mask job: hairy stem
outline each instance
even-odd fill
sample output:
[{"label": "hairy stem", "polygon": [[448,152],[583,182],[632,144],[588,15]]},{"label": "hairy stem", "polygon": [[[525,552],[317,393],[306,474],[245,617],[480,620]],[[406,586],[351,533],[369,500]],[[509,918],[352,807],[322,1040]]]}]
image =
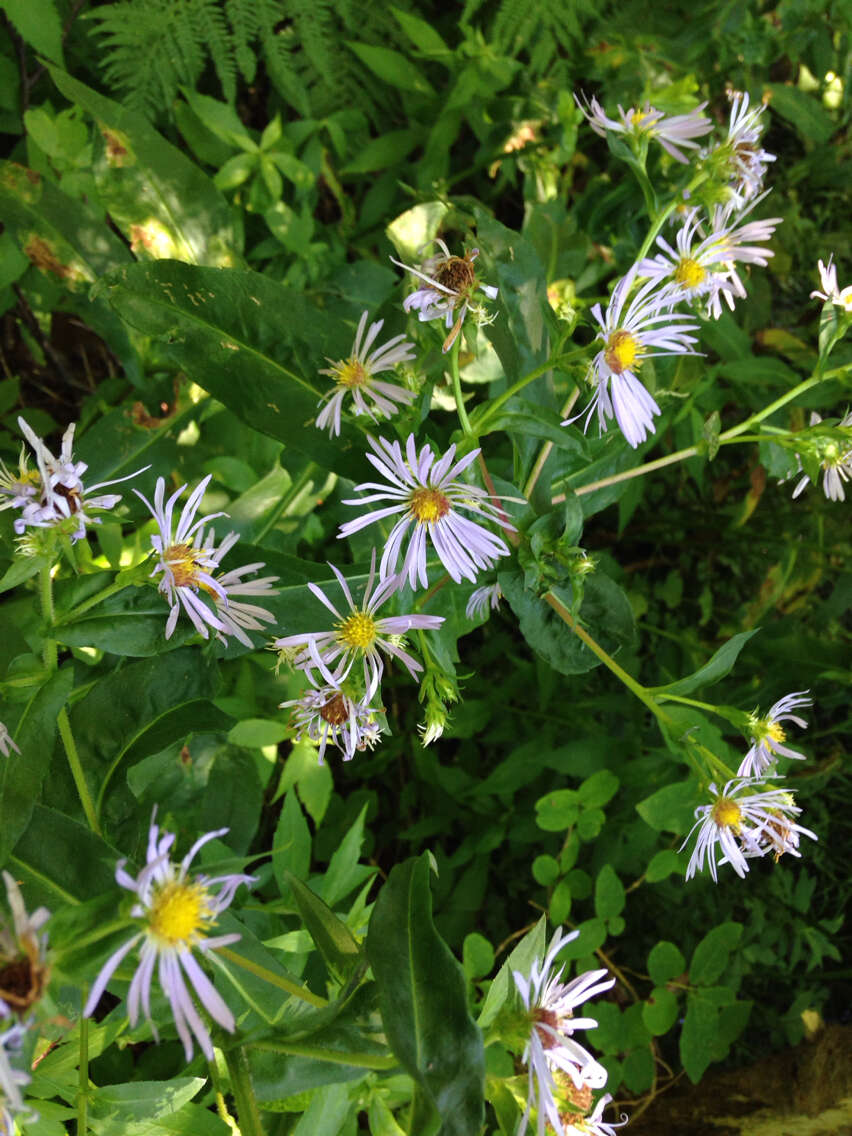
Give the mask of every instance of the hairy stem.
[{"label": "hairy stem", "polygon": [[246,1052],[242,1046],[225,1051],[225,1058],[230,1078],[231,1088],[236,1105],[240,1136],[264,1136],[264,1131],[259,1110],[252,1085]]}]

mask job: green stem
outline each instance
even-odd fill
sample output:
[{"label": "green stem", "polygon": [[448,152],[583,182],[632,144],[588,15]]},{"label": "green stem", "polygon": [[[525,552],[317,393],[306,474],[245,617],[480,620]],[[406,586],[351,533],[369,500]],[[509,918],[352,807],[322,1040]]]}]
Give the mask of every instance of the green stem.
[{"label": "green stem", "polygon": [[308,463],[297,479],[292,484],[268,518],[263,527],[255,537],[253,543],[258,544],[267,534],[298,498],[307,485],[311,482],[317,469],[316,465],[312,461]]},{"label": "green stem", "polygon": [[[79,1023],[79,1061],[77,1107],[77,1136],[85,1136],[87,1129],[87,1112],[89,1083],[88,1070],[88,1018],[81,1016]],[[82,993],[82,1003],[84,1006],[88,995],[88,987],[84,986]]]},{"label": "green stem", "polygon": [[518,380],[487,405],[477,420],[477,432],[481,434],[483,425],[494,416],[505,403],[530,383],[549,371],[573,358],[588,352],[588,347],[582,347],[570,352],[549,359],[543,364]]},{"label": "green stem", "polygon": [[[650,248],[669,216],[685,199],[680,195],[672,199],[666,207],[661,211],[652,224],[640,249],[635,259],[636,264],[647,255]],[[707,179],[708,173],[698,173],[687,186],[687,192],[690,193]]]},{"label": "green stem", "polygon": [[[69,765],[83,810],[90,828],[95,833],[100,835],[101,831],[90,792],[87,785],[66,708],[62,707],[57,716],[57,724]],[[43,567],[40,574],[40,589],[42,612],[47,626],[52,627],[55,622],[55,611],[53,597],[51,567]],[[58,665],[58,650],[56,640],[46,635],[43,646],[43,658],[46,669],[51,672],[56,670]]]},{"label": "green stem", "polygon": [[234,1136],[240,1136],[238,1124],[228,1110],[220,1081],[219,1072],[214,1059],[208,1062],[208,1072],[214,1092],[216,1111],[220,1118],[228,1127]]},{"label": "green stem", "polygon": [[224,958],[236,965],[291,995],[316,1007],[324,1007],[328,1004],[328,1000],[314,994],[310,990],[275,973],[237,954],[228,947],[220,947],[217,952],[220,958]]},{"label": "green stem", "polygon": [[664,691],[656,691],[655,696],[659,698],[680,703],[702,709],[715,714],[718,709],[713,705],[686,697],[667,693]]},{"label": "green stem", "polygon": [[577,623],[564,605],[551,591],[543,597],[545,601],[578,637],[604,664],[654,715],[663,726],[673,724],[671,719],[656,702],[651,692],[631,676]]},{"label": "green stem", "polygon": [[460,382],[459,365],[459,355],[461,335],[457,335],[450,350],[450,366],[453,389],[460,424],[465,435],[472,436],[474,432],[464,406]]},{"label": "green stem", "polygon": [[[528,501],[531,495],[546,462],[553,448],[553,442],[547,440],[543,444],[523,490],[523,495]],[[579,387],[575,386],[571,394],[560,411],[560,421],[564,420],[570,413],[579,395]]]},{"label": "green stem", "polygon": [[258,1041],[253,1043],[253,1049],[276,1052],[291,1055],[315,1058],[331,1063],[343,1064],[384,1071],[399,1067],[399,1061],[392,1055],[384,1055],[361,1052],[338,1051],[296,1042]]},{"label": "green stem", "polygon": [[125,580],[119,583],[114,582],[79,604],[64,615],[54,621],[57,626],[72,623],[80,616],[106,599],[130,586],[129,581]]},{"label": "green stem", "polygon": [[240,1136],[264,1136],[264,1131],[251,1080],[247,1056],[244,1047],[237,1047],[224,1052],[230,1079],[232,1091],[236,1105]]}]

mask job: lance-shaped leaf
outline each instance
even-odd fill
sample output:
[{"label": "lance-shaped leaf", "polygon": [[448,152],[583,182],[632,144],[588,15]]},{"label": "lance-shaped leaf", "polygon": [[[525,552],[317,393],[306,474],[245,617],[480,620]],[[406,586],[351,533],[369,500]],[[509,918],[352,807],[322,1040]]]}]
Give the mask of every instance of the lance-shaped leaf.
[{"label": "lance-shaped leaf", "polygon": [[330,387],[316,372],[326,363],[310,354],[318,342],[327,357],[345,357],[351,349],[351,330],[313,305],[304,295],[253,271],[203,268],[170,260],[132,265],[107,275],[96,288],[128,324],[162,341],[166,354],[198,384],[255,429],[277,439],[325,468],[360,480],[368,470],[362,456],[365,446],[361,431],[345,425],[340,437],[333,440],[313,426],[321,396]]},{"label": "lance-shaped leaf", "polygon": [[346,924],[305,884],[290,872],[285,870],[283,875],[291,890],[302,920],[327,964],[340,976],[348,976],[357,964],[360,956],[360,948]]},{"label": "lance-shaped leaf", "polygon": [[379,896],[370,922],[366,951],[377,985],[380,1010],[390,1047],[417,1085],[409,1132],[414,1136],[437,1131],[443,1136],[468,1136],[481,1130],[484,1106],[484,1052],[481,1034],[468,1013],[463,971],[432,922],[428,853],[395,866]]}]

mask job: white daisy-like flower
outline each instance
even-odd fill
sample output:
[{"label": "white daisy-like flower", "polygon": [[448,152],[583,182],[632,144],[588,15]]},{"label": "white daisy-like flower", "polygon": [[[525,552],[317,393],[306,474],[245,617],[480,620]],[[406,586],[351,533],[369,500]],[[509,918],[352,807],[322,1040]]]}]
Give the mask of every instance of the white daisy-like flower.
[{"label": "white daisy-like flower", "polygon": [[480,250],[474,248],[463,257],[451,255],[445,242],[438,237],[435,242],[442,253],[428,258],[416,269],[391,257],[391,262],[423,281],[423,285],[405,298],[403,306],[406,312],[417,309],[420,322],[443,319],[449,332],[443,346],[443,352],[448,352],[459,333],[467,311],[471,309],[485,322],[490,322],[487,315],[475,298],[476,291],[481,290],[490,300],[497,299],[498,287],[480,283],[473,264]]},{"label": "white daisy-like flower", "polygon": [[[735,778],[726,783],[720,794],[714,782],[708,786],[715,799],[711,804],[700,806],[695,810],[696,822],[680,849],[684,849],[698,827],[697,841],[686,870],[686,881],[703,869],[705,857],[713,880],[717,882],[717,866],[729,862],[742,879],[748,870],[747,858],[764,853],[771,846],[780,855],[784,850],[799,856],[797,849],[799,832],[817,840],[815,833],[794,823],[791,817],[801,813],[790,793],[780,788],[752,792],[765,784],[764,780],[752,778]],[[721,859],[716,859],[716,844],[723,854]]]},{"label": "white daisy-like flower", "polygon": [[712,121],[700,113],[708,104],[704,101],[693,111],[686,114],[667,116],[646,102],[643,108],[630,107],[627,111],[618,105],[619,119],[609,118],[594,95],[590,99],[583,95],[583,101],[575,94],[575,102],[595,132],[602,137],[611,132],[640,137],[644,135],[655,138],[671,157],[686,165],[690,159],[683,153],[683,149],[699,149],[698,144],[693,139],[708,134],[713,128]]},{"label": "white daisy-like flower", "polygon": [[11,750],[19,754],[21,753],[20,749],[12,737],[7,727],[0,721],[0,752],[4,756],[8,757]]},{"label": "white daisy-like flower", "polygon": [[318,745],[318,759],[322,764],[329,741],[337,746],[346,761],[351,760],[357,751],[372,749],[380,737],[382,730],[377,718],[379,711],[370,706],[367,698],[358,699],[341,685],[342,674],[338,673],[332,676],[333,682],[318,683],[310,671],[305,671],[311,687],[300,698],[281,702],[280,708],[293,707],[290,723],[298,739],[307,737]]},{"label": "white daisy-like flower", "polygon": [[[190,494],[174,527],[174,507],[186,488],[182,485],[165,501],[165,479],[157,479],[153,506],[138,490],[134,490],[151,512],[158,525],[159,532],[151,536],[151,543],[160,558],[150,575],[163,574],[157,588],[171,606],[164,633],[167,640],[173,633],[182,606],[197,632],[207,640],[211,628],[224,643],[231,634],[246,646],[253,646],[245,630],[261,630],[260,621],[273,622],[275,615],[263,608],[230,600],[231,595],[275,594],[271,585],[278,577],[269,577],[247,582],[242,577],[263,567],[262,561],[216,576],[221,560],[239,538],[235,533],[227,534],[217,549],[212,528],[205,534],[204,527],[209,521],[225,514],[217,513],[195,520],[195,516],[211,478],[208,474]],[[199,591],[209,597],[209,604],[203,600]]]},{"label": "white daisy-like flower", "polygon": [[[34,1121],[37,1117],[26,1105],[21,1090],[31,1079],[28,1073],[13,1066],[12,1059],[18,1059],[28,1027],[21,1023],[16,1023],[0,1032],[0,1136],[13,1136],[17,1130],[15,1126],[15,1115],[26,1121]],[[0,1021],[9,1017],[9,1010],[0,1002]]]},{"label": "white daisy-like flower", "polygon": [[828,262],[824,265],[822,260],[818,260],[818,267],[822,291],[815,290],[810,293],[810,298],[819,298],[826,303],[830,302],[834,305],[842,308],[848,313],[852,313],[852,284],[839,291],[837,280],[837,271],[832,254],[829,258]]},{"label": "white daisy-like flower", "polygon": [[734,91],[729,95],[732,102],[727,137],[722,143],[702,152],[701,157],[705,158],[717,154],[724,158],[731,183],[730,187],[732,205],[739,207],[761,192],[768,163],[775,161],[776,156],[764,150],[760,144],[763,127],[761,120],[766,108],[762,105],[750,107],[749,93]]},{"label": "white daisy-like flower", "polygon": [[[823,490],[826,497],[834,501],[845,501],[844,483],[852,480],[852,444],[846,444],[834,438],[820,440],[819,455],[823,472]],[[793,498],[798,497],[810,482],[809,474],[804,474],[797,483],[792,494]],[[847,431],[852,429],[852,411],[848,411],[838,425]],[[822,416],[816,412],[811,412],[809,426],[815,426],[822,422]]]},{"label": "white daisy-like flower", "polygon": [[749,731],[752,744],[739,768],[737,776],[758,778],[768,770],[779,754],[786,757],[805,760],[805,755],[786,746],[786,732],[781,722],[792,721],[801,728],[807,728],[807,721],[789,711],[803,707],[811,707],[813,703],[808,691],[792,692],[775,703],[764,718],[759,717],[756,711],[749,716]]},{"label": "white daisy-like flower", "polygon": [[698,325],[689,322],[690,315],[671,311],[667,289],[659,289],[655,280],[646,281],[628,304],[628,298],[637,275],[639,265],[634,265],[615,287],[605,314],[598,303],[591,310],[601,329],[598,336],[604,345],[592,362],[589,372],[597,381],[597,390],[586,410],[586,430],[595,409],[601,431],[607,430],[607,420],[614,416],[626,440],[634,449],[655,429],[653,419],[661,409],[636,375],[645,357],[697,353],[692,346],[697,340],[687,332],[697,330]]},{"label": "white daisy-like flower", "polygon": [[365,482],[355,487],[356,491],[372,491],[367,497],[343,500],[346,505],[359,505],[381,501],[392,503],[340,526],[339,538],[343,538],[387,517],[402,514],[391,531],[382,554],[380,576],[382,580],[394,575],[405,538],[409,538],[398,580],[401,585],[406,575],[412,588],[428,586],[426,551],[428,536],[448,574],[457,584],[463,577],[475,582],[477,571],[490,569],[498,558],[509,553],[509,549],[502,539],[462,514],[462,509],[490,521],[498,520],[506,528],[514,528],[494,505],[490,504],[486,490],[457,480],[457,476],[475,460],[480,451],[476,449],[455,462],[455,444],[439,459],[427,443],[418,452],[413,434],[408,436],[404,456],[399,443],[369,437],[369,443],[374,452],[365,455],[386,483]]},{"label": "white daisy-like flower", "polygon": [[124,870],[125,860],[118,861],[115,874],[116,882],[138,897],[130,913],[142,928],[110,956],[96,979],[83,1012],[90,1017],[119,964],[140,942],[139,961],[128,992],[128,1014],[132,1027],[137,1023],[141,1007],[157,1041],[158,1033],[150,1011],[151,984],[156,967],[161,989],[169,1001],[177,1030],[188,1062],[193,1055],[193,1036],[208,1060],[213,1060],[213,1044],[207,1027],[198,1010],[187,983],[213,1021],[231,1033],[235,1028],[235,1017],[198,962],[196,952],[202,958],[221,947],[239,941],[239,933],[210,936],[219,915],[229,906],[239,885],[254,883],[254,876],[231,874],[210,878],[204,875],[188,876],[190,864],[202,846],[229,831],[225,828],[209,832],[197,839],[179,865],[169,859],[175,836],[159,830],[153,819],[149,830],[146,863],[136,878]]},{"label": "white daisy-like flower", "polygon": [[443,624],[444,617],[421,614],[377,617],[376,612],[398,589],[398,582],[393,576],[381,581],[374,593],[376,553],[373,549],[370,571],[361,605],[356,605],[344,576],[333,564],[329,565],[339,584],[349,609],[349,615],[342,615],[318,585],[309,581],[308,588],[339,621],[331,631],[289,636],[276,639],[273,644],[277,649],[302,648],[292,662],[295,667],[303,669],[317,668],[327,683],[336,681],[331,669],[336,663],[339,668],[338,674],[347,675],[355,660],[362,657],[367,703],[371,700],[379,685],[383,670],[380,652],[399,659],[414,678],[422,669],[422,665],[395,641],[393,637],[403,636],[413,629],[435,630]]},{"label": "white daisy-like flower", "polygon": [[560,1070],[569,1076],[576,1087],[602,1088],[606,1084],[607,1072],[572,1036],[575,1031],[597,1027],[597,1020],[573,1017],[574,1008],[613,986],[616,979],[604,977],[609,973],[604,969],[584,973],[567,984],[562,982],[563,968],[552,974],[556,957],[563,946],[577,937],[578,930],[565,935],[558,928],[553,936],[543,961],[535,960],[528,976],[513,970],[514,981],[524,1006],[530,1017],[531,1031],[522,1058],[529,1071],[527,1107],[518,1130],[518,1136],[524,1136],[533,1108],[538,1109],[537,1133],[543,1136],[548,1121],[558,1136],[563,1136],[564,1128],[554,1095],[555,1084],[553,1070]]},{"label": "white daisy-like flower", "polygon": [[37,469],[29,470],[25,451],[22,447],[17,476],[0,463],[0,508],[19,508],[21,515],[14,520],[14,531],[20,536],[29,528],[54,528],[74,519],[66,528],[73,543],[85,536],[87,525],[100,523],[100,518],[90,515],[91,510],[110,510],[121,500],[121,494],[96,494],[100,489],[129,480],[145,470],[147,466],[125,477],[89,486],[84,485],[82,476],[88,468],[86,463],[75,461],[72,452],[75,424],[70,424],[63,435],[60,453],[57,458],[20,416],[18,425],[35,453]]},{"label": "white daisy-like flower", "polygon": [[762,195],[732,219],[732,207],[716,208],[712,215],[709,233],[705,237],[701,209],[691,210],[676,237],[676,250],[660,235],[656,243],[663,253],[643,260],[637,266],[638,275],[654,281],[660,288],[668,286],[671,303],[703,301],[708,315],[718,319],[722,311],[721,296],[732,311],[736,298],[744,298],[747,293],[734,265],[737,261],[765,266],[774,253],[758,243],[770,239],[781,217],[743,223],[742,218],[766,195]]},{"label": "white daisy-like flower", "polygon": [[612,1095],[608,1093],[599,1098],[592,1113],[582,1118],[576,1118],[566,1117],[565,1136],[615,1136],[615,1131],[627,1123],[628,1117],[623,1113],[619,1122],[603,1120],[603,1112],[612,1100]]},{"label": "white daisy-like flower", "polygon": [[415,399],[415,394],[396,384],[376,379],[375,375],[392,369],[401,363],[414,359],[413,344],[406,342],[404,334],[391,338],[386,344],[369,352],[383,325],[383,320],[372,323],[364,338],[368,312],[364,311],[359,322],[352,351],[345,361],[328,360],[332,367],[319,372],[333,377],[336,386],[320,401],[328,403],[317,417],[316,426],[320,429],[328,428],[330,436],[340,435],[342,405],[348,393],[352,395],[352,414],[366,415],[375,423],[379,417],[391,418],[402,405],[406,405]]},{"label": "white daisy-like flower", "polygon": [[50,917],[50,912],[44,907],[39,907],[31,914],[27,912],[18,884],[5,869],[2,874],[12,919],[11,926],[0,922],[0,1006],[5,1006],[21,1016],[42,996],[47,981],[49,969],[46,959],[47,936],[40,931]]},{"label": "white daisy-like flower", "polygon": [[471,594],[465,608],[466,618],[470,620],[488,618],[489,610],[498,611],[503,594],[498,583],[494,583],[476,588]]}]

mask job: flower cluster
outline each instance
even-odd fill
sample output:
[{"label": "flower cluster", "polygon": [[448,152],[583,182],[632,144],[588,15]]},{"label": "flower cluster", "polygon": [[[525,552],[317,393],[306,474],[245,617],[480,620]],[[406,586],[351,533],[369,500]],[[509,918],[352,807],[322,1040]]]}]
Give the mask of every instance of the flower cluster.
[{"label": "flower cluster", "polygon": [[[774,768],[778,755],[803,760],[804,756],[786,745],[786,733],[781,723],[791,721],[803,728],[807,725],[803,718],[789,711],[812,705],[808,691],[791,693],[775,703],[764,718],[755,712],[748,716],[748,729],[751,745],[738,770],[736,777],[729,780],[720,791],[714,782],[709,787],[714,801],[695,810],[696,822],[681,847],[686,847],[695,829],[699,831],[686,873],[687,880],[703,869],[705,857],[713,880],[717,880],[717,867],[728,862],[742,879],[746,875],[751,859],[772,853],[777,861],[784,852],[799,857],[798,847],[801,834],[817,840],[816,834],[794,821],[802,811],[795,803],[792,793],[776,784]],[[723,856],[717,860],[717,845]]]},{"label": "flower cluster", "polygon": [[265,566],[261,561],[222,573],[218,572],[221,560],[239,539],[232,531],[216,547],[214,530],[204,528],[213,519],[224,514],[218,513],[196,519],[197,512],[211,478],[209,474],[192,491],[175,525],[175,507],[186,486],[180,486],[166,501],[164,478],[157,479],[153,505],[137,490],[133,490],[150,510],[159,530],[150,538],[158,559],[151,576],[163,573],[158,588],[170,605],[165,634],[167,639],[173,635],[181,607],[199,634],[207,640],[212,629],[220,641],[226,644],[230,635],[249,648],[253,645],[247,631],[262,630],[262,623],[274,621],[274,615],[266,609],[234,598],[238,596],[274,595],[277,591],[272,586],[279,577],[271,576],[249,581],[244,578]]},{"label": "flower cluster", "polygon": [[[547,1125],[559,1136],[574,1132],[605,1133],[618,1126],[603,1124],[603,1110],[611,1098],[605,1095],[591,1114],[585,1115],[591,1103],[591,1090],[604,1088],[607,1078],[606,1069],[572,1036],[578,1031],[597,1027],[597,1022],[591,1018],[572,1016],[578,1006],[612,987],[616,979],[608,977],[605,969],[589,971],[566,983],[562,981],[564,968],[555,969],[556,957],[566,944],[578,937],[578,930],[568,934],[556,929],[543,960],[534,960],[529,975],[513,970],[514,982],[528,1020],[529,1028],[522,1059],[528,1070],[528,1103],[516,1136],[524,1136],[534,1109],[537,1114],[537,1134],[543,1136]],[[559,1107],[559,1096],[566,1096],[573,1107],[569,1113]]]},{"label": "flower cluster", "polygon": [[693,140],[710,132],[713,127],[712,121],[701,114],[707,103],[702,103],[691,113],[669,116],[646,103],[642,109],[631,107],[626,111],[618,105],[619,120],[608,117],[596,98],[588,99],[584,94],[582,103],[575,93],[575,102],[595,132],[603,138],[609,133],[622,134],[633,140],[652,138],[658,141],[670,156],[685,165],[689,160],[683,152],[683,148],[697,150],[699,145]]},{"label": "flower cluster", "polygon": [[195,952],[204,958],[214,951],[241,939],[238,933],[209,936],[220,914],[231,904],[238,886],[254,883],[254,876],[231,874],[210,878],[203,875],[188,876],[190,864],[203,845],[228,832],[227,828],[211,831],[198,838],[178,865],[169,858],[175,835],[160,831],[152,818],[148,836],[146,864],[135,878],[125,870],[125,859],[117,863],[115,881],[137,897],[129,913],[140,928],[107,959],[94,983],[84,1010],[84,1016],[91,1016],[117,968],[134,947],[141,943],[138,963],[128,992],[128,1013],[132,1027],[136,1025],[141,1007],[156,1039],[158,1035],[150,1010],[151,988],[155,967],[161,988],[169,1002],[179,1038],[183,1044],[187,1061],[193,1058],[193,1036],[209,1061],[214,1058],[211,1036],[187,986],[187,982],[212,1020],[231,1033],[236,1028],[233,1014],[200,965]]},{"label": "flower cluster", "polygon": [[123,478],[88,486],[83,483],[83,475],[87,469],[86,463],[74,460],[72,449],[76,424],[70,424],[63,435],[60,453],[57,458],[20,416],[17,423],[35,453],[36,469],[30,469],[25,446],[21,450],[18,470],[15,474],[0,461],[0,509],[15,508],[20,511],[14,522],[15,531],[20,537],[29,528],[58,530],[75,542],[85,536],[86,526],[100,522],[100,518],[91,514],[92,510],[106,511],[111,509],[122,499],[120,494],[96,494],[99,490],[137,476],[144,468]]}]

